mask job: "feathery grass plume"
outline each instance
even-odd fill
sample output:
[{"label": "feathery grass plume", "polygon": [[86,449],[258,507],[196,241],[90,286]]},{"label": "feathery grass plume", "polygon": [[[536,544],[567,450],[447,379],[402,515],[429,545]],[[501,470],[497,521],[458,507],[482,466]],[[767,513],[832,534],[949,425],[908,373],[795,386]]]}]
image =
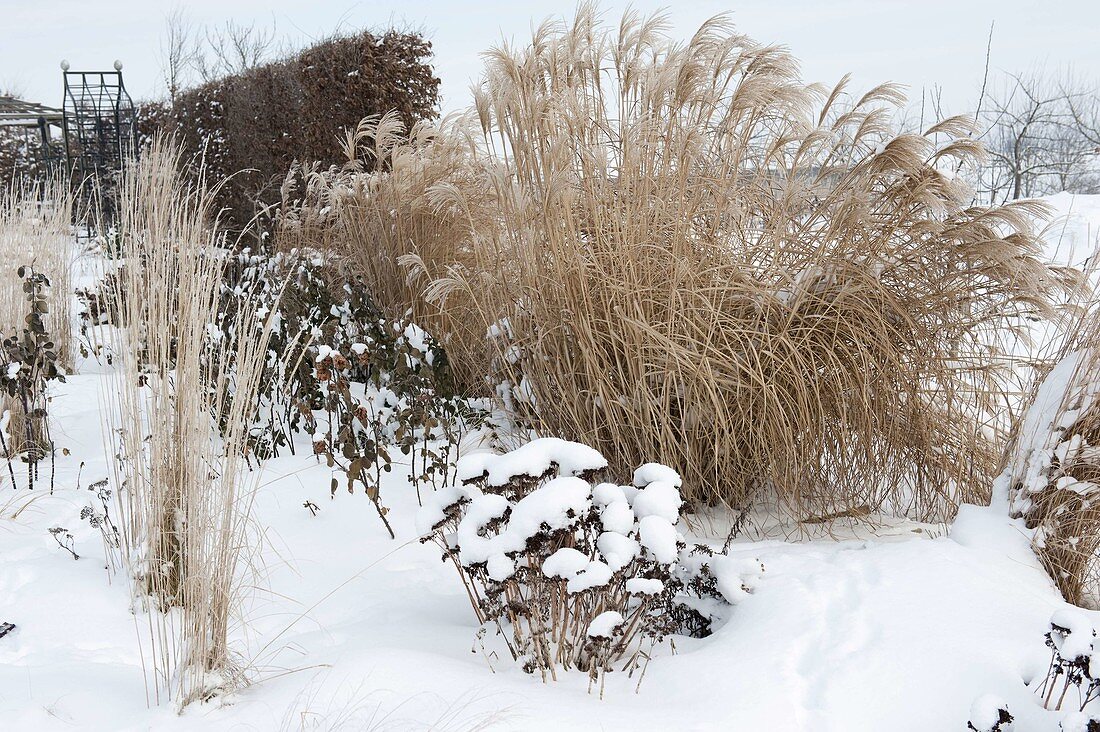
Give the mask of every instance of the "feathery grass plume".
[{"label": "feathery grass plume", "polygon": [[[390,319],[412,321],[442,341],[461,389],[470,392],[482,391],[492,353],[486,346],[479,317],[456,295],[444,309],[424,296],[430,281],[446,277],[452,266],[470,262],[472,233],[495,224],[491,193],[475,160],[476,149],[469,118],[451,117],[438,126],[422,120],[406,131],[399,115],[393,112],[365,119],[340,142],[347,161],[343,168],[307,178],[304,192],[317,191],[312,211],[326,211],[335,219],[336,235],[314,237],[332,246],[363,277],[375,300]],[[301,239],[293,233],[309,230],[316,214],[287,229],[291,246],[301,246]],[[373,164],[371,173],[363,173],[367,161]]]},{"label": "feathery grass plume", "polygon": [[547,20],[524,48],[502,45],[489,51],[474,106],[483,131],[480,165],[492,187],[495,219],[474,224],[469,245],[426,290],[444,306],[457,297],[500,337],[499,361],[539,430],[594,445],[619,465],[656,459],[681,471],[693,502],[743,505],[774,496],[801,517],[882,510],[924,518],[949,516],[960,500],[985,500],[1000,445],[1006,338],[1026,317],[1047,315],[1054,294],[1072,285],[1070,274],[1041,264],[1031,219],[1044,212],[1033,202],[978,209],[953,171],[982,154],[965,119],[949,119],[920,134],[893,135],[892,114],[903,95],[887,83],[853,100],[846,79],[831,89],[803,83],[789,53],[737,34],[724,16],[707,21],[686,44],[668,38],[666,17],[626,13],[617,27],[604,26],[593,4],[582,4],[571,22]]},{"label": "feathery grass plume", "polygon": [[[180,152],[173,142],[158,138],[129,166],[118,185],[118,267],[115,303],[122,326],[113,332],[117,374],[110,396],[117,403],[104,406],[112,422],[110,453],[118,455],[115,465],[123,564],[134,578],[136,600],[147,609],[153,699],[158,704],[165,695],[183,705],[240,684],[244,679],[229,650],[229,627],[242,585],[243,559],[249,545],[248,522],[258,474],[247,466],[245,451],[273,320],[247,305],[236,309],[228,337],[219,328],[219,300],[225,256],[210,221],[210,189],[185,183],[180,175]],[[219,436],[217,420],[225,421]]]},{"label": "feathery grass plume", "polygon": [[[72,366],[71,300],[73,295],[71,272],[75,253],[72,223],[73,197],[68,186],[59,181],[27,182],[16,180],[0,191],[0,279],[0,334],[7,337],[19,334],[25,326],[28,304],[23,278],[19,276],[20,267],[32,267],[35,272],[46,276],[49,282],[46,301],[47,311],[41,315],[44,326],[54,343],[58,362],[68,369]],[[8,418],[5,430],[9,437],[8,451],[17,455],[30,449],[48,449],[44,435],[27,437],[43,431],[34,425],[28,433],[23,406],[18,398],[0,394],[0,413],[7,412]]]}]

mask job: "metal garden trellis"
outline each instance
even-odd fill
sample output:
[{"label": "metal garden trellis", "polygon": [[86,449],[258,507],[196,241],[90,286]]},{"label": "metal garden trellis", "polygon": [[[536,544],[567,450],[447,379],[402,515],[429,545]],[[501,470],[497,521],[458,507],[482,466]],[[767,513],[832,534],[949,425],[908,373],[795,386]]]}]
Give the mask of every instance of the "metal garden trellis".
[{"label": "metal garden trellis", "polygon": [[61,61],[64,81],[63,132],[66,166],[72,181],[89,195],[98,188],[97,204],[101,214],[109,221],[111,210],[111,190],[124,161],[135,152],[135,106],[123,82],[121,62],[115,61],[113,71],[71,71],[67,61]]},{"label": "metal garden trellis", "polygon": [[104,173],[114,173],[120,169],[123,161],[133,152],[135,111],[132,100],[124,85],[121,71],[122,63],[115,61],[114,71],[70,71],[67,62],[62,62],[64,82],[63,130],[67,164],[75,180],[102,177]]}]

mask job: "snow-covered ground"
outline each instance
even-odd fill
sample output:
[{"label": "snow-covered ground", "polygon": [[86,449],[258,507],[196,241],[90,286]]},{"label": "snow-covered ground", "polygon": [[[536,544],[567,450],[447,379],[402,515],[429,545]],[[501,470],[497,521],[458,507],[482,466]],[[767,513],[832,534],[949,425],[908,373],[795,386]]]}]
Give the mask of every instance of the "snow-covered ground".
[{"label": "snow-covered ground", "polygon": [[[760,558],[766,570],[755,592],[733,609],[730,620],[707,639],[678,638],[660,648],[643,675],[609,674],[602,697],[582,673],[546,684],[476,640],[477,625],[454,567],[441,561],[438,548],[415,539],[416,495],[399,465],[381,487],[397,537],[391,541],[367,497],[339,491],[330,499],[330,470],[314,458],[304,435],[295,456],[285,455],[265,464],[255,507],[251,588],[233,636],[254,683],[232,696],[177,712],[169,705],[149,706],[139,637],[146,619],[132,612],[126,578],[108,573],[100,534],[79,516],[94,497],[88,486],[107,476],[100,411],[108,378],[98,363],[86,360],[67,383],[54,385],[51,411],[58,450],[54,490],[0,487],[0,621],[18,626],[0,641],[0,730],[296,730],[300,729],[469,730],[890,730],[919,732],[965,730],[971,704],[985,693],[1006,699],[1020,731],[1057,731],[1060,714],[1044,711],[1026,682],[1043,676],[1050,657],[1043,640],[1052,614],[1066,606],[1029,549],[1026,531],[1003,508],[965,507],[950,528],[892,522],[887,529],[831,527],[842,539],[752,541],[754,531],[733,544],[732,554]],[[1078,221],[1067,226],[1075,253],[1096,237],[1100,198],[1077,198],[1072,207]],[[72,532],[78,561],[60,548],[47,530],[60,525]],[[699,538],[720,543],[724,534],[702,521]],[[308,500],[321,507],[316,516],[302,504]]]}]

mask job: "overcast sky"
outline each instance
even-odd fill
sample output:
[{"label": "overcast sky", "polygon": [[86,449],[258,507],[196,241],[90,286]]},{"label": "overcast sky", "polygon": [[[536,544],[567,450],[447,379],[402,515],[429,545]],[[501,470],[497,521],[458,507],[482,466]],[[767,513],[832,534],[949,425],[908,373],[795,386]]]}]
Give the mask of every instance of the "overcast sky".
[{"label": "overcast sky", "polygon": [[[995,20],[991,61],[994,70],[1022,71],[1041,65],[1049,69],[1072,68],[1081,77],[1100,78],[1100,6],[1095,0],[1001,0],[994,2],[963,0],[770,0],[663,2],[637,1],[631,4],[642,12],[668,8],[677,36],[686,37],[705,18],[729,10],[740,30],[762,41],[785,44],[800,60],[807,80],[835,82],[844,72],[852,72],[861,89],[887,79],[909,85],[912,99],[939,83],[952,112],[967,111],[980,87],[990,23]],[[566,0],[525,2],[494,0],[470,3],[411,0],[388,2],[333,0],[191,0],[182,6],[195,24],[248,23],[273,24],[287,42],[298,47],[337,29],[381,28],[393,23],[422,29],[434,44],[436,70],[442,80],[443,108],[448,111],[466,106],[469,86],[481,68],[479,53],[504,37],[521,40],[529,36],[531,25],[549,15],[571,14],[575,4]],[[135,99],[164,95],[160,69],[160,50],[166,16],[178,3],[145,0],[0,0],[0,88],[11,88],[36,101],[59,106],[61,98],[60,60],[68,58],[74,70],[109,69],[115,59],[123,60],[126,83]],[[607,18],[615,20],[627,2],[603,2]]]}]

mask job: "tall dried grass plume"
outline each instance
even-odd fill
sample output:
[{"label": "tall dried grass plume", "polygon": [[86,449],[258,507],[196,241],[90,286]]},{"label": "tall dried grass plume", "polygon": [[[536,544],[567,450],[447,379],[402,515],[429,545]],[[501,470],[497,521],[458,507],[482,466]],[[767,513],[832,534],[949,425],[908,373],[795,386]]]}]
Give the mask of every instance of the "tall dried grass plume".
[{"label": "tall dried grass plume", "polygon": [[248,438],[274,317],[246,304],[237,310],[230,337],[222,334],[219,306],[226,256],[212,221],[211,190],[183,181],[179,149],[171,140],[157,138],[125,172],[118,187],[118,254],[113,304],[121,326],[113,331],[115,378],[104,411],[111,423],[109,453],[115,456],[113,481],[118,494],[122,563],[135,581],[135,601],[146,611],[150,696],[157,703],[168,697],[182,704],[242,684],[245,678],[230,649],[230,628],[240,597],[253,538],[249,534],[249,514],[259,474],[247,463]]},{"label": "tall dried grass plume", "polygon": [[[444,309],[457,300],[463,327],[450,338],[481,339],[487,326],[500,336],[497,362],[538,430],[595,445],[616,464],[630,466],[653,457],[683,472],[694,502],[742,506],[775,498],[802,517],[880,510],[926,518],[949,516],[959,502],[985,500],[1002,442],[1008,344],[1025,317],[1049,316],[1056,293],[1074,285],[1074,275],[1042,263],[1032,221],[1045,212],[1035,203],[976,208],[956,170],[983,155],[966,119],[950,118],[919,134],[895,134],[893,113],[904,97],[894,84],[851,97],[847,78],[832,88],[803,83],[791,55],[738,34],[723,16],[707,22],[684,44],[669,38],[666,17],[626,13],[617,26],[605,25],[592,5],[582,5],[571,22],[547,20],[524,47],[500,46],[488,52],[484,79],[475,91],[475,110],[483,135],[475,154],[490,188],[494,217],[475,223],[469,251],[460,251],[426,291]],[[468,199],[462,187],[433,188],[437,207],[448,201],[459,211]]]}]

